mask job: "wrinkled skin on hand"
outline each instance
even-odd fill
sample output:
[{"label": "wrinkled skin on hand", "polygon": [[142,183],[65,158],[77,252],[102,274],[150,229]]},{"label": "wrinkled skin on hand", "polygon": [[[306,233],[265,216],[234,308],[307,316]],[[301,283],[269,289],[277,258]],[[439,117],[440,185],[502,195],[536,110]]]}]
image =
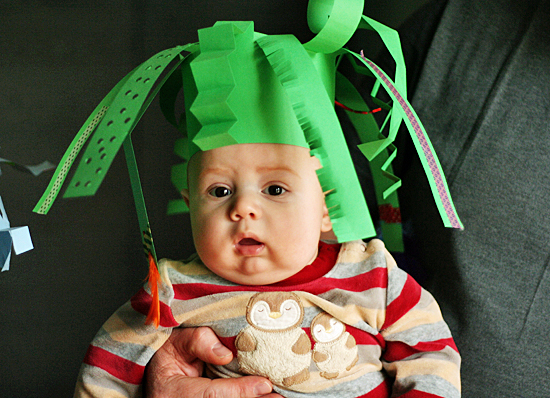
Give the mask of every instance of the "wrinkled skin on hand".
[{"label": "wrinkled skin on hand", "polygon": [[217,365],[223,365],[229,363],[233,357],[232,352],[221,344],[212,330],[204,327],[193,329],[174,329],[168,341],[160,348],[147,365],[144,390],[146,398],[212,398],[216,397],[233,398],[253,398],[262,396],[266,398],[281,398],[280,394],[272,393],[272,385],[267,379],[256,376],[249,376],[233,379],[211,379],[202,377],[205,362]]}]

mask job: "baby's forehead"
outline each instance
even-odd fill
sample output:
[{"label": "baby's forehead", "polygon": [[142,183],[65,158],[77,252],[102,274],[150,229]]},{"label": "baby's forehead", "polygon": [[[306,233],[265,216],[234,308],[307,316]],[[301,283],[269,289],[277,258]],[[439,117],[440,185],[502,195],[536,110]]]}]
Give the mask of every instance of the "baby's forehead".
[{"label": "baby's forehead", "polygon": [[309,148],[286,144],[258,143],[236,144],[217,148],[206,151],[199,151],[190,159],[190,164],[200,168],[210,167],[212,164],[245,165],[256,165],[260,166],[266,164],[296,166],[308,161],[311,157]]},{"label": "baby's forehead", "polygon": [[311,156],[308,148],[284,144],[257,143],[255,144],[236,144],[196,153],[190,160],[188,169],[189,175],[195,178],[199,178],[205,174],[212,173],[221,173],[234,170],[248,169],[267,173],[276,171],[300,174],[309,169],[318,169],[318,160]]}]

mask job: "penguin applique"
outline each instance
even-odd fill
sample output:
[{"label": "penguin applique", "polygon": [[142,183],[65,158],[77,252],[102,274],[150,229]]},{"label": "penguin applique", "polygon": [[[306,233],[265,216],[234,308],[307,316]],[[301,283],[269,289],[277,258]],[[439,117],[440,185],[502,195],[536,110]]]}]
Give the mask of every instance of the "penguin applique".
[{"label": "penguin applique", "polygon": [[358,362],[358,350],[355,339],[346,329],[344,324],[326,313],[322,312],[314,318],[311,324],[311,333],[315,343],[313,350],[313,359],[320,371],[321,376],[327,379],[335,379],[341,372],[348,371]]},{"label": "penguin applique", "polygon": [[311,362],[311,342],[301,325],[304,315],[303,306],[298,296],[291,292],[264,292],[253,295],[247,305],[246,319],[249,325],[238,334],[235,343],[240,370],[247,374],[263,376],[269,378],[273,384],[288,387],[299,384],[309,379],[309,366]]}]

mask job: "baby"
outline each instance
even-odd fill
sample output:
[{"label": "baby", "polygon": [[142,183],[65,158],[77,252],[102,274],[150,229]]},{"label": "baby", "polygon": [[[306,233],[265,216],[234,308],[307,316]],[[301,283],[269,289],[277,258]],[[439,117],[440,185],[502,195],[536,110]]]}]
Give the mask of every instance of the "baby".
[{"label": "baby", "polygon": [[161,320],[159,329],[143,324],[151,298],[144,289],[109,319],[90,346],[80,374],[76,396],[139,396],[144,364],[167,339],[173,327],[210,326],[235,355],[233,361],[224,367],[209,367],[218,377],[235,377],[252,374],[269,378],[279,393],[290,398],[309,392],[313,396],[357,397],[361,396],[386,397],[412,391],[418,396],[459,397],[459,355],[434,299],[398,267],[380,240],[348,242],[341,245],[319,242],[321,233],[331,230],[331,223],[316,172],[320,165],[307,148],[283,144],[256,143],[225,146],[195,154],[190,161],[188,187],[182,194],[189,206],[197,255],[186,263],[163,260],[159,265],[161,277]]},{"label": "baby", "polygon": [[[233,353],[233,360],[225,366],[208,366],[211,376],[228,378],[254,374],[270,379],[275,391],[286,397],[388,397],[393,396],[460,397],[460,357],[434,298],[398,267],[380,240],[375,239],[366,244],[357,238],[375,235],[364,227],[370,220],[334,108],[335,50],[317,43],[307,49],[292,36],[267,36],[254,32],[252,22],[222,22],[199,32],[199,44],[185,47],[191,53],[180,65],[185,103],[185,124],[188,160],[180,189],[189,209],[196,254],[185,262],[161,260],[158,265],[159,283],[152,280],[103,325],[88,349],[77,382],[75,397],[141,397],[144,367],[177,327],[209,326]],[[115,134],[130,126],[130,109],[141,110],[137,99],[147,97],[129,93],[151,87],[150,77],[163,53],[120,83],[120,96],[124,102],[119,122],[107,112],[102,133]],[[113,135],[113,139],[93,138],[101,153],[122,140]],[[341,243],[325,243],[319,238],[332,229]],[[152,275],[157,275],[154,257],[149,249]],[[124,140],[126,154],[131,160],[130,141]],[[145,320],[154,318],[155,326]]]}]

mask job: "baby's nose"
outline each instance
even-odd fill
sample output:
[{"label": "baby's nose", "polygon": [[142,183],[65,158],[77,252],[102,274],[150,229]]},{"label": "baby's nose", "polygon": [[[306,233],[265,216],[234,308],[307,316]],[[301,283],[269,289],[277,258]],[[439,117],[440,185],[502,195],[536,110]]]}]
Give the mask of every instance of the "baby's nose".
[{"label": "baby's nose", "polygon": [[241,193],[236,193],[233,199],[234,201],[230,216],[233,221],[238,221],[242,219],[248,218],[253,219],[257,219],[261,217],[261,211],[260,206],[256,197],[253,193],[247,192]]}]

